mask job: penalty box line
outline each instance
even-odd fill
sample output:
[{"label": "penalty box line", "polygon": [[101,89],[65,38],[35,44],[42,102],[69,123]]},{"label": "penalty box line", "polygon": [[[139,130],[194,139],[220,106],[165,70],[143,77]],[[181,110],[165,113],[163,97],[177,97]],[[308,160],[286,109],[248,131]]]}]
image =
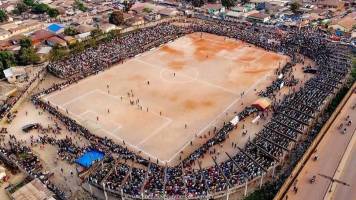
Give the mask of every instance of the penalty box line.
[{"label": "penalty box line", "polygon": [[[229,110],[232,106],[239,102],[242,98],[243,97],[237,97],[229,106],[209,123],[204,127],[201,129],[197,135],[198,136],[202,135],[201,134],[215,123],[216,123],[219,118],[224,115],[225,112]],[[253,89],[255,87],[263,81],[265,81],[269,75],[270,74],[267,74],[261,78],[247,89],[245,92],[246,95],[250,93]],[[175,153],[168,161],[169,162],[170,162],[177,157],[178,154],[186,148],[187,148],[188,145],[190,145],[190,141],[193,141],[195,135],[193,135],[190,140],[187,141],[180,150]]]},{"label": "penalty box line", "polygon": [[[116,123],[109,120],[108,121],[116,125],[116,128],[112,131],[110,131],[104,128],[99,124],[100,128],[96,130],[101,130],[112,137],[114,139],[118,141],[125,141],[125,145],[126,144],[134,149],[139,151],[143,153],[147,156],[158,160],[162,163],[166,162],[149,153],[141,148],[144,143],[155,136],[160,133],[160,131],[169,125],[173,121],[171,118],[159,115],[160,114],[150,111],[149,112],[163,119],[168,120],[145,138],[142,140],[136,145],[124,140],[123,138],[114,133],[118,130],[122,128],[122,126],[120,126]],[[65,106],[69,105],[89,95],[96,93],[100,93],[100,94],[105,96],[105,95],[115,99],[120,100],[120,97],[114,95],[108,94],[103,91],[99,89],[96,89],[81,95],[63,104],[58,106],[63,112],[67,112]],[[100,115],[94,111],[89,109],[79,114],[76,114],[68,110],[68,114],[69,114],[79,120],[82,121],[82,125],[85,121],[94,121],[90,119],[86,119],[85,120],[84,115],[88,113],[92,113],[98,116]]]}]

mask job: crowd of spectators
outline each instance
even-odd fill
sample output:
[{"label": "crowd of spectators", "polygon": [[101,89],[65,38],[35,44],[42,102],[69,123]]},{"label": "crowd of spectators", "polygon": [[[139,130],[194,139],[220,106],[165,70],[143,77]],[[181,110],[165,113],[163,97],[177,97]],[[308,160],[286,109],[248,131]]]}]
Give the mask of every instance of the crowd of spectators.
[{"label": "crowd of spectators", "polygon": [[[75,132],[82,135],[90,141],[91,148],[95,148],[106,153],[107,157],[88,179],[91,184],[119,195],[128,195],[135,198],[159,198],[163,196],[191,198],[205,196],[226,190],[235,186],[243,184],[264,174],[278,163],[287,152],[292,144],[299,140],[301,134],[305,133],[319,114],[326,103],[335,93],[349,72],[350,68],[349,61],[340,47],[327,41],[322,33],[311,29],[289,29],[283,30],[283,35],[275,28],[271,28],[217,21],[209,21],[194,19],[190,19],[187,26],[179,26],[168,23],[164,23],[134,32],[84,51],[63,61],[58,61],[49,65],[48,70],[60,77],[71,77],[66,82],[54,85],[50,88],[32,97],[34,104],[48,111],[62,121],[70,131]],[[40,98],[41,96],[63,88],[89,75],[94,74],[108,67],[114,63],[120,62],[161,44],[185,34],[193,32],[204,32],[239,39],[263,48],[285,54],[294,57],[297,52],[315,61],[318,71],[316,75],[307,81],[301,89],[287,96],[277,105],[272,108],[274,112],[272,118],[263,129],[259,131],[253,139],[248,141],[244,148],[238,148],[238,152],[227,160],[210,167],[195,169],[191,165],[208,152],[211,147],[224,141],[235,126],[228,122],[220,129],[215,132],[213,137],[182,161],[180,165],[173,167],[159,165],[153,161],[145,159],[131,151],[127,147],[116,144],[107,138],[101,138],[92,134],[85,128]],[[253,107],[246,107],[243,111],[237,114],[240,121],[258,110]],[[293,64],[288,64],[282,73],[289,76]],[[264,92],[263,96],[273,95],[275,86]],[[119,155],[120,160],[125,162],[119,162],[109,156],[112,154]],[[132,164],[125,163],[129,159]]]}]

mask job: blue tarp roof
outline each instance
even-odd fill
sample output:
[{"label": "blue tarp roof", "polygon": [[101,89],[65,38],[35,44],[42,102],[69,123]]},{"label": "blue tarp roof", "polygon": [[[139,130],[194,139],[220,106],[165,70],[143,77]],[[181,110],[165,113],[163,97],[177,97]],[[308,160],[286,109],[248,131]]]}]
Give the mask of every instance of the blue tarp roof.
[{"label": "blue tarp roof", "polygon": [[50,25],[46,28],[50,31],[55,33],[56,32],[64,28],[62,27],[64,26],[57,24],[52,24]]},{"label": "blue tarp roof", "polygon": [[99,161],[103,159],[105,154],[103,152],[93,149],[88,151],[78,158],[77,158],[75,162],[80,165],[84,167],[89,168],[95,161]]}]

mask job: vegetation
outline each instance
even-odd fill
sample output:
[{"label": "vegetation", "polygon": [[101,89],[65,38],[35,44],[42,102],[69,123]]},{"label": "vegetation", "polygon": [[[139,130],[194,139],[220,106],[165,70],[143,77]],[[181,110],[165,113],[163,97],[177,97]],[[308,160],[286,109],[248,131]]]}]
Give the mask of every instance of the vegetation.
[{"label": "vegetation", "polygon": [[83,3],[83,2],[79,0],[75,0],[74,4],[73,5],[74,8],[79,10],[83,12],[87,11],[88,9]]},{"label": "vegetation", "polygon": [[14,65],[15,63],[15,58],[12,52],[8,51],[0,51],[0,78],[3,78],[3,74],[2,71]]},{"label": "vegetation", "polygon": [[64,30],[64,34],[68,36],[73,36],[79,34],[79,32],[74,28],[70,26],[68,28],[67,26]]},{"label": "vegetation", "polygon": [[20,44],[21,48],[19,52],[16,56],[17,61],[19,65],[24,65],[35,64],[39,62],[40,60],[39,56],[36,53],[34,48],[33,48],[31,40],[29,38],[25,38],[20,40]]},{"label": "vegetation", "polygon": [[299,2],[295,1],[291,3],[290,8],[293,13],[298,13],[301,6]]},{"label": "vegetation", "polygon": [[93,38],[96,39],[97,38],[103,34],[102,30],[97,28],[97,29],[92,30],[90,35],[92,39]]},{"label": "vegetation", "polygon": [[33,13],[37,14],[41,14],[45,13],[50,9],[48,5],[43,3],[35,3],[32,7],[32,9],[31,9]]},{"label": "vegetation", "polygon": [[267,183],[261,187],[262,188],[255,191],[245,198],[244,200],[272,200],[277,192],[278,192],[278,189],[275,188],[273,184],[269,183]]},{"label": "vegetation", "polygon": [[195,7],[200,7],[204,5],[204,0],[192,0],[192,5]]},{"label": "vegetation", "polygon": [[31,7],[34,6],[35,2],[34,0],[23,0],[23,3],[26,5]]},{"label": "vegetation", "polygon": [[58,10],[57,9],[49,8],[49,10],[47,10],[47,14],[50,16],[48,17],[55,18],[60,14]]},{"label": "vegetation", "polygon": [[150,13],[152,12],[152,9],[151,9],[147,7],[146,6],[143,10],[143,12]]},{"label": "vegetation", "polygon": [[3,10],[0,9],[0,23],[3,22],[7,21],[8,19],[7,13]]},{"label": "vegetation", "polygon": [[123,12],[121,11],[114,11],[110,14],[109,21],[109,22],[115,25],[119,25],[118,26],[123,24],[124,23],[124,19]]},{"label": "vegetation", "polygon": [[58,16],[59,15],[59,11],[57,9],[49,7],[47,4],[42,3],[38,3],[33,0],[23,0],[23,3],[29,7],[31,8],[31,12],[35,13],[36,14],[42,14],[46,13],[50,16],[48,17],[54,18]]},{"label": "vegetation", "polygon": [[29,9],[28,5],[24,4],[26,3],[20,2],[18,4],[17,2],[15,9],[13,11],[14,14],[19,15],[29,10]]},{"label": "vegetation", "polygon": [[69,51],[66,49],[62,48],[57,45],[55,46],[54,46],[50,53],[49,58],[52,61],[56,61],[64,58],[69,55]]},{"label": "vegetation", "polygon": [[134,2],[128,1],[124,1],[123,5],[124,3],[124,9],[122,9],[126,12],[128,12],[131,8],[133,6]]},{"label": "vegetation", "polygon": [[236,0],[221,0],[222,5],[227,8],[228,8],[232,7],[236,5]]}]

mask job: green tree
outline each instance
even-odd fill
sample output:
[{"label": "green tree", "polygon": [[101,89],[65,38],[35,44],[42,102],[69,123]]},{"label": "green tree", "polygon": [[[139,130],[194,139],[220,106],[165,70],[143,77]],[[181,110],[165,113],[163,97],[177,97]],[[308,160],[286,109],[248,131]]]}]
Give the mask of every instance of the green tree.
[{"label": "green tree", "polygon": [[222,5],[226,8],[228,8],[232,7],[236,5],[236,0],[221,0]]},{"label": "green tree", "polygon": [[29,8],[28,7],[25,3],[21,2],[19,2],[18,4],[17,2],[15,9],[13,11],[14,14],[19,15],[27,11],[28,11]]},{"label": "green tree", "polygon": [[29,47],[31,48],[21,48],[17,56],[17,60],[19,65],[26,65],[38,63],[40,60],[39,56],[35,53],[35,51],[33,47]]},{"label": "green tree", "polygon": [[7,13],[3,10],[0,9],[0,22],[4,22],[8,20],[8,18]]},{"label": "green tree", "polygon": [[143,12],[150,13],[152,12],[152,9],[151,9],[147,7],[146,6],[143,10]]},{"label": "green tree", "polygon": [[97,28],[91,31],[91,36],[92,38],[96,38],[103,34],[102,30]]},{"label": "green tree", "polygon": [[15,64],[15,58],[12,52],[8,51],[0,51],[0,75],[3,75],[2,71],[10,67]]},{"label": "green tree", "polygon": [[122,9],[126,12],[128,12],[131,8],[133,6],[134,2],[128,1],[124,1],[123,5],[124,3],[124,9]]},{"label": "green tree", "polygon": [[19,52],[16,57],[17,57],[17,61],[19,65],[25,65],[38,63],[40,60],[39,56],[36,53],[34,48],[33,48],[31,40],[28,38],[24,38],[20,40],[20,44],[21,48]]},{"label": "green tree", "polygon": [[45,13],[50,9],[48,5],[43,3],[35,3],[32,7],[32,12],[36,14],[41,14]]},{"label": "green tree", "polygon": [[123,12],[121,11],[114,11],[110,14],[109,21],[111,23],[117,25],[122,25],[124,23],[124,19]]},{"label": "green tree", "polygon": [[84,44],[83,43],[83,42],[76,41],[78,42],[75,43],[70,45],[69,47],[71,50],[71,52],[76,53],[78,53],[84,50],[85,48]]},{"label": "green tree", "polygon": [[68,50],[66,49],[61,48],[57,45],[55,46],[54,46],[50,53],[49,58],[51,61],[55,61],[60,60],[68,56],[69,54]]},{"label": "green tree", "polygon": [[87,7],[83,4],[83,2],[79,0],[75,0],[75,3],[74,1],[73,6],[74,8],[79,10],[85,12],[87,11]]},{"label": "green tree", "polygon": [[49,8],[47,11],[47,13],[51,18],[55,18],[59,15],[59,11],[58,10],[53,8]]},{"label": "green tree", "polygon": [[35,4],[34,0],[23,0],[23,3],[28,6],[32,6],[31,7]]},{"label": "green tree", "polygon": [[64,34],[68,36],[73,36],[78,34],[79,32],[74,28],[70,26],[71,27],[66,27],[64,30]]},{"label": "green tree", "polygon": [[32,46],[32,42],[29,38],[25,37],[26,38],[21,39],[19,43],[22,49],[23,48],[30,48]]},{"label": "green tree", "polygon": [[195,7],[200,7],[204,5],[204,0],[192,0],[192,5]]},{"label": "green tree", "polygon": [[293,13],[298,13],[301,5],[300,4],[299,2],[295,1],[291,3],[290,8]]}]

